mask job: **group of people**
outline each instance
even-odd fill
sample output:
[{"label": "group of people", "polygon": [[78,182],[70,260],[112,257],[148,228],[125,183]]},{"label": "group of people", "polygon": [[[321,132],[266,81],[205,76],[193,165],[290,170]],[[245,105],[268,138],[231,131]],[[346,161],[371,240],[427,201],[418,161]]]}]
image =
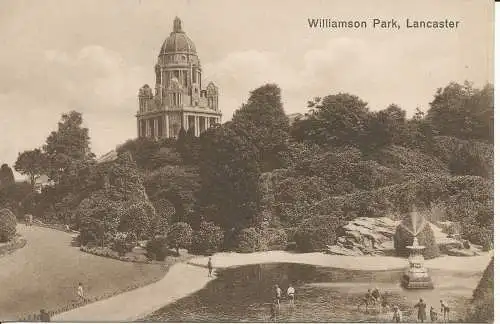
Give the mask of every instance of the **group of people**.
[{"label": "group of people", "polygon": [[273,301],[270,305],[271,305],[271,320],[275,321],[276,320],[280,310],[281,299],[282,300],[286,298],[287,300],[288,298],[290,310],[291,308],[292,310],[295,306],[295,289],[292,285],[291,283],[290,283],[287,289],[285,298],[283,296],[282,290],[279,286],[278,284],[275,284],[273,288],[274,292]]},{"label": "group of people", "polygon": [[[388,293],[381,294],[379,290],[376,288],[374,289],[368,289],[368,291],[363,298],[360,304],[358,304],[358,310],[363,304],[365,307],[365,312],[368,312],[368,305],[374,305],[379,313],[383,310],[386,312],[390,310],[388,298]],[[417,317],[418,321],[422,322],[426,321],[427,317],[427,305],[421,298],[418,303],[413,307],[417,309]],[[443,321],[449,321],[450,308],[446,302],[442,300],[440,300],[441,313],[443,317]],[[400,309],[397,305],[394,305],[392,311],[393,309],[393,313],[392,322],[403,322],[403,315]],[[432,323],[438,321],[438,313],[435,308],[431,306],[429,310],[429,316]]]},{"label": "group of people", "polygon": [[374,288],[376,289],[368,289],[368,291],[363,298],[360,304],[358,304],[358,311],[363,304],[365,307],[365,312],[368,312],[368,305],[372,305],[376,306],[378,312],[379,312],[383,309],[384,310],[388,310],[389,305],[388,302],[388,293],[386,292],[382,295],[378,288]]},{"label": "group of people", "polygon": [[29,214],[25,214],[24,219],[25,220],[25,224],[27,227],[32,226],[33,220],[33,215]]},{"label": "group of people", "polygon": [[[427,319],[426,312],[427,305],[426,304],[423,300],[424,299],[420,299],[418,303],[413,307],[418,309],[417,310],[417,317],[418,321],[423,322]],[[440,303],[441,313],[443,316],[443,321],[449,321],[450,309],[449,305],[444,301],[440,299]],[[429,310],[429,313],[431,322],[435,322],[438,321],[438,314],[435,308],[431,306]]]}]

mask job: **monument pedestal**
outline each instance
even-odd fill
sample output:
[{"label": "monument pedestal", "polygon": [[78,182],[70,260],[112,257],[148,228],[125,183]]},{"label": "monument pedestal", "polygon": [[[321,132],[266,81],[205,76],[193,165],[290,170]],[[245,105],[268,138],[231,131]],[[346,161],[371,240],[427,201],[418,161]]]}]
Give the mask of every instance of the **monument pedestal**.
[{"label": "monument pedestal", "polygon": [[425,249],[425,246],[420,246],[416,237],[415,236],[412,246],[406,246],[410,250],[410,254],[408,259],[409,263],[409,268],[405,270],[402,279],[402,283],[405,288],[410,289],[433,289],[433,284],[430,276],[427,269],[423,266],[424,258],[422,254],[422,250]]}]

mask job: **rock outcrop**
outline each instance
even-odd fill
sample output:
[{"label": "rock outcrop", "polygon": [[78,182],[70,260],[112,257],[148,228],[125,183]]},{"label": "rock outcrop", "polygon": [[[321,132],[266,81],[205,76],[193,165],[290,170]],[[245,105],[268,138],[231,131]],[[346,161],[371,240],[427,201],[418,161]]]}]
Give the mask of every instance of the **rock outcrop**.
[{"label": "rock outcrop", "polygon": [[398,223],[387,217],[373,218],[363,217],[359,217],[350,222],[346,225],[342,227],[337,235],[337,244],[330,246],[326,252],[331,254],[356,256],[363,255],[378,255],[385,254],[385,251],[392,248],[392,241],[395,230]]},{"label": "rock outcrop", "polygon": [[[330,245],[325,252],[330,254],[355,256],[370,255],[381,255],[390,254],[394,247],[393,240],[393,236],[400,221],[395,221],[388,217],[373,218],[365,217],[360,217],[351,221],[347,224],[339,229],[337,235],[337,241],[335,245]],[[482,247],[470,244],[467,246],[463,241],[444,233],[441,228],[429,222],[429,224],[434,233],[435,239],[441,254],[445,254],[455,256],[472,256],[479,255]]]}]

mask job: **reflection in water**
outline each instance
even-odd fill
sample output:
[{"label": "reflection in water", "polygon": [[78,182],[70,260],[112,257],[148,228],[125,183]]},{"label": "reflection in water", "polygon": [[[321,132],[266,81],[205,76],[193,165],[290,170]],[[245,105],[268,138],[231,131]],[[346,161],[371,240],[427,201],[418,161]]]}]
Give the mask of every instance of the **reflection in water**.
[{"label": "reflection in water", "polygon": [[[432,291],[409,291],[402,289],[399,285],[402,270],[382,271],[357,271],[286,263],[284,264],[263,264],[231,268],[217,272],[217,278],[209,283],[205,288],[194,294],[169,305],[147,317],[146,321],[204,322],[229,321],[270,321],[270,304],[274,295],[272,286],[277,283],[285,292],[290,282],[296,289],[295,310],[289,309],[287,302],[283,303],[278,319],[279,322],[288,321],[315,322],[322,321],[386,321],[390,314],[380,315],[373,310],[366,313],[359,311],[357,307],[367,289],[376,287],[389,294],[389,304],[398,304],[407,317],[412,314],[412,304],[422,297],[437,308],[440,298],[445,298],[451,304],[458,307],[471,292],[477,283],[480,273],[476,278],[466,274],[433,271],[439,284],[439,278],[446,278],[447,283],[460,281],[462,288],[451,285],[443,285]],[[461,296],[451,301],[451,296]]]}]

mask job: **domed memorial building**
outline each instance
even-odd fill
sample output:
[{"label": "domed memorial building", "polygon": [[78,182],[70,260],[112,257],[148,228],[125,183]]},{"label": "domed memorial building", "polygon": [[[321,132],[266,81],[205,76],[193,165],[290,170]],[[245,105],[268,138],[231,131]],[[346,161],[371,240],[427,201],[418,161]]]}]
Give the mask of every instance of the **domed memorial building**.
[{"label": "domed memorial building", "polygon": [[156,79],[154,92],[147,84],[140,88],[138,96],[139,108],[137,115],[137,123],[138,137],[161,138],[176,138],[181,129],[194,131],[195,136],[199,136],[204,131],[212,125],[220,123],[222,114],[218,105],[218,89],[213,82],[209,82],[204,90],[201,83],[202,71],[200,61],[197,55],[195,45],[182,29],[181,20],[176,16],[173,25],[173,30],[162,46],[158,57],[158,61],[154,68]]}]

